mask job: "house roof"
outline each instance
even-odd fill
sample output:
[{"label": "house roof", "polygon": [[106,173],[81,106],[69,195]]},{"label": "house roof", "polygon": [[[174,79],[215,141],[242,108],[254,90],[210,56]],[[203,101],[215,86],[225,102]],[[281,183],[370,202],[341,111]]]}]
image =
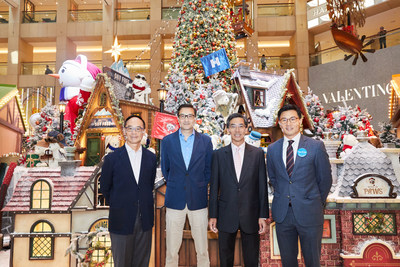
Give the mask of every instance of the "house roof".
[{"label": "house roof", "polygon": [[[283,75],[275,74],[253,70],[247,70],[243,71],[239,68],[234,74],[234,78],[238,78],[240,91],[245,101],[249,115],[255,128],[270,128],[276,126],[277,120],[277,112],[284,104],[286,99],[295,104],[300,108],[304,116],[303,124],[305,128],[313,128],[312,122],[304,103],[301,90],[296,81],[295,77],[294,70],[289,70]],[[246,90],[248,88],[265,89],[265,94],[266,104],[264,109],[255,109],[252,107],[252,103]]]},{"label": "house roof", "polygon": [[385,153],[376,148],[367,142],[359,142],[352,150],[350,154],[345,158],[343,168],[338,179],[337,187],[335,189],[339,196],[348,198],[353,191],[352,187],[357,179],[362,175],[367,174],[379,174],[384,176],[390,180],[394,187],[394,192],[399,192],[400,187],[393,168],[391,160],[387,157]]},{"label": "house roof", "polygon": [[75,145],[79,144],[81,138],[83,134],[87,129],[88,124],[89,125],[90,121],[96,112],[103,109],[105,107],[99,107],[98,103],[95,102],[96,97],[100,92],[104,88],[107,94],[107,99],[110,103],[112,109],[111,113],[116,125],[122,136],[122,127],[124,120],[122,112],[119,106],[119,101],[116,97],[113,88],[110,78],[104,73],[99,73],[96,78],[96,83],[95,87],[88,100],[88,102],[84,112],[81,124],[75,141]]},{"label": "house roof", "polygon": [[21,212],[30,212],[31,187],[34,182],[41,179],[45,180],[52,186],[52,198],[50,211],[61,212],[65,212],[69,211],[71,205],[87,182],[94,174],[95,166],[82,166],[76,168],[74,176],[67,176],[61,177],[61,172],[60,168],[39,167],[33,168],[28,168],[29,170],[19,179],[11,199],[3,209],[2,211]]},{"label": "house roof", "polygon": [[23,127],[26,132],[28,126],[26,116],[22,107],[22,105],[17,87],[14,85],[0,84],[0,109],[1,109],[8,103],[13,99],[16,101],[20,115]]}]

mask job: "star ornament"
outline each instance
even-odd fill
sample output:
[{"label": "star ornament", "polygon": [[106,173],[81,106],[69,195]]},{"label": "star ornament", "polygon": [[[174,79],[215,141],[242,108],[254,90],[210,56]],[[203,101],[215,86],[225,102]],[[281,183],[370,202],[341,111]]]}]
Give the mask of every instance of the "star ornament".
[{"label": "star ornament", "polygon": [[118,40],[117,36],[116,36],[113,44],[110,50],[105,51],[105,53],[111,53],[111,56],[114,57],[114,61],[117,62],[120,56],[122,51],[126,50],[125,48],[121,48],[121,46],[118,42]]}]

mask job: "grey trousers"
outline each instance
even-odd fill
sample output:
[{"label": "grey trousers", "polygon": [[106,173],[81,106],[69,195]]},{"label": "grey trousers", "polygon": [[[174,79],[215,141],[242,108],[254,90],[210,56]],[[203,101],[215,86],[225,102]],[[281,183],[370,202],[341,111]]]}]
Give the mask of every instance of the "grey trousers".
[{"label": "grey trousers", "polygon": [[110,233],[111,241],[112,248],[111,249],[115,267],[148,267],[151,253],[152,233],[151,228],[149,231],[143,232],[141,223],[141,219],[138,213],[134,227],[133,234],[129,235],[121,235],[113,233]]}]

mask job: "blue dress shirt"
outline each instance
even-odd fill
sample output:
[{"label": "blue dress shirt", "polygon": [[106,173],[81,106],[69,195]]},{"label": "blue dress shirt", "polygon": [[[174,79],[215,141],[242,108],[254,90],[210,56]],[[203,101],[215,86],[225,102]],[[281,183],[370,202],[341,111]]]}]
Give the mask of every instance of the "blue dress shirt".
[{"label": "blue dress shirt", "polygon": [[179,136],[181,148],[181,150],[185,164],[187,170],[189,167],[189,165],[193,149],[194,139],[194,129],[193,132],[185,141],[185,138],[181,131],[181,129],[179,129]]}]

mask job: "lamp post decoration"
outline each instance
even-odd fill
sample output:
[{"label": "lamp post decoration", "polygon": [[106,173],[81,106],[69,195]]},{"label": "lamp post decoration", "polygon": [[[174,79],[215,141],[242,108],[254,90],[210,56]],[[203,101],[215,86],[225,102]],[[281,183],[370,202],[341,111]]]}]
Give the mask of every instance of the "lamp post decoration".
[{"label": "lamp post decoration", "polygon": [[65,108],[66,106],[64,102],[60,102],[59,104],[60,120],[60,133],[63,133],[64,127],[64,118]]}]

